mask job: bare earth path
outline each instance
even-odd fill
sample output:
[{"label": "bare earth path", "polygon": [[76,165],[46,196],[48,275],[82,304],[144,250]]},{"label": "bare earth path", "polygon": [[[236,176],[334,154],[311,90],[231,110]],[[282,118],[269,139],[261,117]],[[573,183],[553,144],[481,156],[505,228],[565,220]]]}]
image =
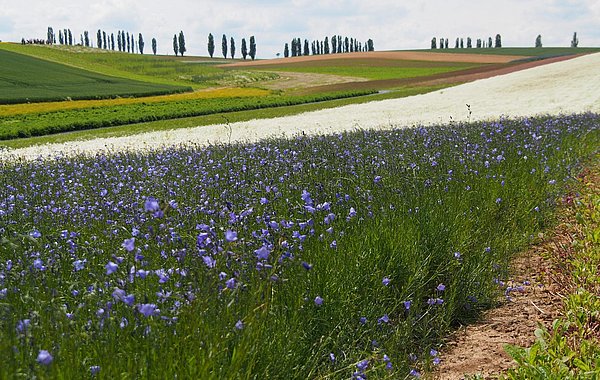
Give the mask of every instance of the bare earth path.
[{"label": "bare earth path", "polygon": [[192,143],[198,144],[223,143],[230,141],[254,141],[269,137],[292,136],[301,133],[311,134],[326,133],[357,129],[383,129],[395,127],[408,127],[420,124],[427,125],[458,121],[495,119],[503,116],[512,117],[545,114],[576,113],[589,111],[600,112],[600,53],[596,53],[477,81],[439,91],[410,97],[352,105],[291,116],[234,123],[228,126],[216,125],[185,129],[145,133],[133,136],[100,139],[32,147],[0,153],[0,158],[14,155],[31,159],[36,157],[60,154],[86,153],[91,154],[104,151],[161,149],[161,147]]}]

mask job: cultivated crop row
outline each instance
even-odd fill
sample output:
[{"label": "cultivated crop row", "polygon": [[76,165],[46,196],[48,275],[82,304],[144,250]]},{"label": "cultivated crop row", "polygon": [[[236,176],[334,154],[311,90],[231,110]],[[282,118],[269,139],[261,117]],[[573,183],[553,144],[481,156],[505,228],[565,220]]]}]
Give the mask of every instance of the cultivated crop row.
[{"label": "cultivated crop row", "polygon": [[0,376],[76,378],[86,374],[114,378],[126,373],[135,378],[401,378],[415,376],[442,360],[436,350],[451,327],[476,317],[480,311],[492,305],[502,287],[512,254],[523,247],[542,226],[579,160],[597,148],[600,138],[600,116],[592,114],[384,131],[359,131],[334,135],[263,141],[255,144],[201,147],[184,146],[153,153],[123,153],[46,161],[0,163],[0,353],[3,359]]},{"label": "cultivated crop row", "polygon": [[206,115],[220,113],[286,106],[353,97],[371,94],[374,91],[348,91],[300,96],[274,96],[186,99],[174,101],[152,102],[144,102],[132,104],[123,104],[112,106],[93,107],[84,109],[67,109],[60,111],[26,114],[0,117],[0,140],[6,140],[25,137],[46,135],[56,133],[71,131],[91,129],[169,119]]}]

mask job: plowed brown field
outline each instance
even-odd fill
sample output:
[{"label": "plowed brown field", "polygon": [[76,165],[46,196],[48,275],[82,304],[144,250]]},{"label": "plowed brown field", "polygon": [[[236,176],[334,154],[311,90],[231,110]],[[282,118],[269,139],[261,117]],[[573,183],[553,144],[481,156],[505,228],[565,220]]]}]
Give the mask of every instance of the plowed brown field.
[{"label": "plowed brown field", "polygon": [[361,52],[337,54],[317,55],[282,58],[265,60],[239,62],[223,65],[221,67],[231,68],[236,67],[246,67],[276,65],[283,65],[292,63],[322,61],[325,60],[337,60],[342,59],[346,60],[353,59],[381,59],[418,61],[445,62],[478,63],[484,64],[499,63],[507,63],[516,60],[529,58],[524,56],[504,55],[486,55],[480,54],[446,53],[408,51],[377,51],[373,52]]}]

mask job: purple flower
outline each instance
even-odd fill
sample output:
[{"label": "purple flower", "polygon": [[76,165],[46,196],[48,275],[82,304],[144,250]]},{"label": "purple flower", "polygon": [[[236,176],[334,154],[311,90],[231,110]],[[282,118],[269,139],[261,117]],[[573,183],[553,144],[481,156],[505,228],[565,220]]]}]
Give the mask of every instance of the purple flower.
[{"label": "purple flower", "polygon": [[387,323],[389,323],[389,316],[386,314],[383,315],[383,316],[378,319],[378,324]]},{"label": "purple flower", "polygon": [[43,265],[43,261],[40,259],[38,258],[34,260],[33,266],[34,268],[39,270],[43,271],[47,268]]},{"label": "purple flower", "polygon": [[16,325],[16,328],[19,333],[24,333],[30,325],[31,322],[30,319],[22,319],[24,320],[19,320]]},{"label": "purple flower", "polygon": [[145,202],[144,204],[144,208],[146,212],[155,212],[161,209],[160,208],[158,201],[154,198],[152,197],[148,197]]},{"label": "purple flower", "polygon": [[118,301],[122,301],[124,300],[126,296],[126,292],[123,290],[119,288],[117,288],[113,291],[112,296],[113,298]]},{"label": "purple flower", "polygon": [[411,306],[411,302],[409,299],[408,301],[404,301],[403,303],[406,310],[409,310]]},{"label": "purple flower", "polygon": [[128,252],[132,252],[135,248],[135,237],[133,237],[129,239],[125,239],[122,245],[125,249]]},{"label": "purple flower", "polygon": [[244,324],[242,320],[238,320],[235,325],[235,328],[238,330],[242,330],[244,328]]},{"label": "purple flower", "polygon": [[329,357],[332,363],[334,363],[336,360],[336,358],[333,352],[332,351],[329,355]]},{"label": "purple flower", "polygon": [[262,247],[254,251],[258,259],[264,260],[268,259],[270,252],[269,248],[265,246],[262,246]]},{"label": "purple flower", "polygon": [[30,236],[37,239],[38,238],[42,236],[42,234],[37,230],[32,230],[34,231],[30,232]]},{"label": "purple flower", "polygon": [[311,270],[313,266],[311,266],[313,265],[303,261],[302,264],[303,267],[307,270]]},{"label": "purple flower", "polygon": [[74,269],[75,271],[79,271],[83,269],[87,261],[86,259],[82,260],[77,260],[74,262],[73,263]]},{"label": "purple flower", "polygon": [[97,375],[100,371],[101,367],[96,365],[94,366],[90,366],[90,372],[92,376],[93,376]]},{"label": "purple flower", "polygon": [[454,252],[454,256],[456,259],[460,259],[461,257],[461,256],[460,252]]},{"label": "purple flower", "polygon": [[206,255],[207,256],[202,256],[202,258],[204,262],[208,268],[214,268],[216,265],[216,260],[210,256]]},{"label": "purple flower", "polygon": [[46,365],[50,365],[53,360],[53,358],[51,354],[46,350],[40,350],[37,357],[36,361],[41,364]]},{"label": "purple flower", "polygon": [[362,372],[364,372],[368,367],[369,363],[368,359],[366,359],[361,361],[356,364],[357,368]]},{"label": "purple flower", "polygon": [[381,181],[382,177],[378,175],[378,176],[375,177],[374,180],[375,183],[379,183]]},{"label": "purple flower", "polygon": [[388,277],[384,277],[382,281],[382,283],[384,286],[388,286],[391,281]]},{"label": "purple flower", "polygon": [[225,284],[228,289],[234,289],[236,284],[236,282],[235,278],[229,278],[231,279],[227,280]]},{"label": "purple flower", "polygon": [[445,285],[441,283],[435,288],[439,291],[442,292],[445,290]]},{"label": "purple flower", "polygon": [[227,230],[225,233],[225,238],[226,242],[233,242],[237,241],[237,232],[231,230]]},{"label": "purple flower", "polygon": [[323,304],[323,298],[319,296],[316,296],[314,300],[315,305],[320,306]]},{"label": "purple flower", "polygon": [[109,275],[113,273],[118,269],[118,265],[114,263],[112,261],[105,265],[106,270],[106,274]]},{"label": "purple flower", "polygon": [[419,372],[415,369],[411,369],[409,373],[409,374],[411,377],[420,378],[421,376],[420,372]]},{"label": "purple flower", "polygon": [[159,310],[155,304],[139,304],[138,307],[138,311],[145,316],[148,317],[159,313]]},{"label": "purple flower", "polygon": [[351,207],[349,211],[348,217],[351,218],[356,216],[356,211],[354,207]]},{"label": "purple flower", "polygon": [[360,317],[359,322],[362,324],[360,325],[365,325],[367,322],[367,318],[365,317]]},{"label": "purple flower", "polygon": [[430,356],[434,357],[438,356],[439,352],[437,350],[433,349],[431,349],[430,352]]}]

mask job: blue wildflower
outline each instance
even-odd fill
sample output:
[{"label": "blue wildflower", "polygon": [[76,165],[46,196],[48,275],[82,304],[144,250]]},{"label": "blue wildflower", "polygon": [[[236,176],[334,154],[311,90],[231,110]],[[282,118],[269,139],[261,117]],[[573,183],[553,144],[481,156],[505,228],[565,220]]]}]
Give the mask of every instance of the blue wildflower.
[{"label": "blue wildflower", "polygon": [[46,365],[46,366],[52,363],[53,359],[52,355],[46,350],[40,350],[37,357],[36,361],[41,364]]}]

